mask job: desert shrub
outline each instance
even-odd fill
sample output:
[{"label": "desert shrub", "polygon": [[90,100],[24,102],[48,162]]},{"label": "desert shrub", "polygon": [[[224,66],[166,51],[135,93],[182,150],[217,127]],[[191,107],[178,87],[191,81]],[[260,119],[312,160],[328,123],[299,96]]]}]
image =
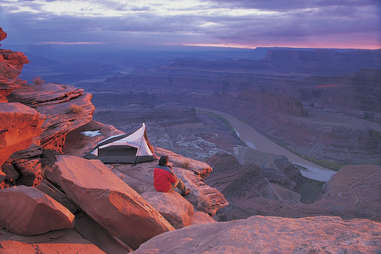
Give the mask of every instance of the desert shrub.
[{"label": "desert shrub", "polygon": [[75,104],[71,104],[69,108],[69,113],[77,113],[75,114],[82,112],[82,110],[83,110],[81,106]]},{"label": "desert shrub", "polygon": [[41,85],[45,83],[45,81],[39,77],[35,77],[33,80],[33,83],[36,85]]},{"label": "desert shrub", "polygon": [[187,160],[183,162],[182,168],[187,169],[191,168],[190,167],[190,161]]}]

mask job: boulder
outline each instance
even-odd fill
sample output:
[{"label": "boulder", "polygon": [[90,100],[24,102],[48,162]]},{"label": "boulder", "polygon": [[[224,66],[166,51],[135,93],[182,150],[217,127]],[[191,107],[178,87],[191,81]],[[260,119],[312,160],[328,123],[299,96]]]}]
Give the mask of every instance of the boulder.
[{"label": "boulder", "polygon": [[38,138],[42,131],[42,125],[44,121],[44,117],[35,110],[20,103],[0,103],[0,166],[8,159],[10,155],[17,151],[25,149],[29,147],[34,142],[38,143],[39,139]]},{"label": "boulder", "polygon": [[190,225],[194,211],[193,206],[190,202],[185,199],[177,192],[173,191],[166,193],[159,192],[153,191],[155,192],[146,192],[141,195],[147,201],[165,217],[176,229],[184,227]]},{"label": "boulder", "polygon": [[78,233],[73,230],[66,229],[52,232],[36,236],[23,236],[17,235],[4,231],[0,230],[0,254],[5,254],[70,254],[74,253],[79,254],[104,254],[106,253],[90,242],[81,237]]},{"label": "boulder", "polygon": [[190,194],[186,197],[194,206],[197,210],[202,211],[214,216],[218,210],[230,204],[225,198],[223,194],[216,189],[210,186],[205,183],[203,178],[195,174],[191,171],[185,169],[179,168],[174,168],[174,171],[177,176],[182,179],[187,188],[190,189]]},{"label": "boulder", "polygon": [[17,234],[26,235],[34,235],[48,232],[48,231],[71,228],[73,227],[74,215],[62,205],[47,195],[35,188],[24,186],[18,186],[6,189],[0,191],[0,224],[9,231]]},{"label": "boulder", "polygon": [[142,194],[145,192],[152,192],[156,191],[153,184],[153,176],[154,168],[158,166],[157,160],[153,162],[141,163],[135,165],[127,164],[116,164],[112,165],[112,171],[122,179],[126,183],[132,188],[139,193]]},{"label": "boulder", "polygon": [[157,254],[161,253],[172,254],[211,254],[238,253],[242,254],[263,253],[357,253],[378,253],[381,246],[381,223],[363,219],[344,220],[338,217],[311,217],[295,219],[289,218],[254,216],[247,219],[214,223],[203,225],[196,225],[160,235],[143,244],[133,254]]},{"label": "boulder", "polygon": [[216,222],[211,216],[204,212],[199,211],[195,211],[192,217],[191,223],[192,225],[203,224],[215,223]]},{"label": "boulder", "polygon": [[46,171],[47,178],[51,181],[60,186],[67,196],[94,220],[113,235],[124,242],[129,246],[135,249],[143,242],[161,233],[175,229],[162,216],[162,215],[147,202],[135,191],[125,183],[106,166],[100,160],[87,160],[80,157],[68,156],[58,156],[55,167]]},{"label": "boulder", "polygon": [[63,191],[59,189],[56,185],[49,181],[48,179],[44,178],[41,182],[36,188],[48,195],[54,199],[61,204],[65,206],[68,210],[74,214],[77,214],[80,210],[80,208],[69,199],[68,198]]},{"label": "boulder", "polygon": [[103,228],[93,220],[93,219],[83,212],[79,212],[76,216],[75,221],[75,230],[81,234],[84,238],[88,240],[107,253],[118,254],[122,254],[132,252],[132,249],[118,239],[112,236]]}]

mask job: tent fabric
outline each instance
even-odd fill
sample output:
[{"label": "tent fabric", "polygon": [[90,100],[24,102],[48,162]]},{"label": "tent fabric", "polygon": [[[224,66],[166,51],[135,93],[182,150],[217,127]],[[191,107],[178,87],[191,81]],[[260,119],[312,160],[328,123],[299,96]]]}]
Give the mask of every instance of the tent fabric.
[{"label": "tent fabric", "polygon": [[[116,156],[120,157],[123,156],[123,151],[127,151],[126,156],[128,152],[129,156],[127,157],[131,157],[131,152],[136,150],[135,157],[153,157],[153,151],[150,149],[148,141],[145,134],[146,130],[145,124],[143,123],[141,128],[136,131],[130,135],[126,134],[112,136],[98,143],[94,150],[93,149],[92,154],[96,156],[100,156],[104,155],[109,157]],[[134,147],[135,149],[130,150]],[[127,148],[130,147],[130,149]]]}]

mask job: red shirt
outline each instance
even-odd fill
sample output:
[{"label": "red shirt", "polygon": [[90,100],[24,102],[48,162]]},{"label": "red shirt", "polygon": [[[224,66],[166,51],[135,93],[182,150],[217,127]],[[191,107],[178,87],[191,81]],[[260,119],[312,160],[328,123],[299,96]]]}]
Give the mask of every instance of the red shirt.
[{"label": "red shirt", "polygon": [[172,187],[176,182],[177,180],[175,176],[172,172],[168,167],[161,166],[154,169],[154,185],[155,189],[159,192],[166,192],[170,191],[173,187]]}]

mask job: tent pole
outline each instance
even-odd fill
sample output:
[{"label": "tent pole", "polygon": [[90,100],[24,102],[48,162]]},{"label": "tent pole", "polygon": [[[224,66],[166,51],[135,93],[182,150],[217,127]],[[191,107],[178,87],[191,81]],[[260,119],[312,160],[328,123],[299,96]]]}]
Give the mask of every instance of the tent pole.
[{"label": "tent pole", "polygon": [[136,153],[134,165],[136,165],[137,161],[137,156],[138,158],[137,154],[140,149],[142,145],[142,139],[140,142],[139,149],[137,149],[137,153]]}]

